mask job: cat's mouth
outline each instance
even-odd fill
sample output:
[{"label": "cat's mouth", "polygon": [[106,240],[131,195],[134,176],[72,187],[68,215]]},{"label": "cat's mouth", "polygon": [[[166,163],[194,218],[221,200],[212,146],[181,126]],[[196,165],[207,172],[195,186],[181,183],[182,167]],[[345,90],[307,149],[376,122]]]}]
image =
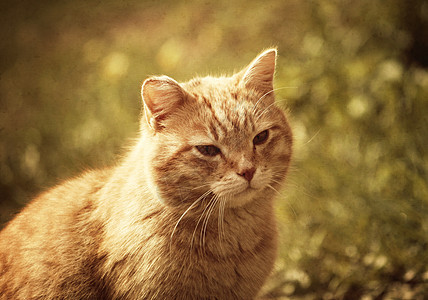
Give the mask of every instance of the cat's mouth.
[{"label": "cat's mouth", "polygon": [[254,180],[250,182],[241,180],[243,181],[236,181],[231,184],[223,184],[215,185],[212,189],[213,194],[223,199],[227,203],[227,206],[235,207],[240,206],[253,200],[257,193],[263,190],[264,186],[260,181],[254,181]]}]

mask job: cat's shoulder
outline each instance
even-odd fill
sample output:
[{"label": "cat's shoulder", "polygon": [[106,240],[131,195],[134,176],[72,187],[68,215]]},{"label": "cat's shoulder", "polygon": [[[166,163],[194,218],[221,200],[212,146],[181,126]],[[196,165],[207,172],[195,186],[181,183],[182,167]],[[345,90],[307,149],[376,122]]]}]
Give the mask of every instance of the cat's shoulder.
[{"label": "cat's shoulder", "polygon": [[107,182],[112,173],[112,169],[102,169],[98,170],[89,170],[76,177],[66,180],[50,189],[43,192],[30,203],[30,205],[45,201],[61,201],[64,205],[64,201],[71,200],[69,201],[79,202],[79,199],[82,199],[90,197],[96,194]]}]

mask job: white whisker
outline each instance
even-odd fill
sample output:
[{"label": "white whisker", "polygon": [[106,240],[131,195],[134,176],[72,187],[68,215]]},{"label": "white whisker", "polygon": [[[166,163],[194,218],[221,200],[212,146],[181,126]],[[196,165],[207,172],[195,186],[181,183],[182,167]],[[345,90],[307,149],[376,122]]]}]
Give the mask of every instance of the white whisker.
[{"label": "white whisker", "polygon": [[266,113],[267,113],[269,108],[274,105],[275,105],[275,103],[271,103],[271,104],[267,106],[264,110],[256,114],[256,122]]},{"label": "white whisker", "polygon": [[195,228],[192,235],[191,241],[191,245],[190,250],[194,249],[193,248],[193,244],[195,237],[197,229],[208,208],[212,205],[213,199],[215,199],[217,196],[214,194],[210,199],[208,203],[205,207],[198,219],[197,224],[196,222]]},{"label": "white whisker", "polygon": [[203,223],[202,230],[202,246],[205,247],[206,241],[206,237],[207,227],[209,222],[209,218],[210,218],[218,202],[219,196],[216,196],[212,202],[209,209],[208,210],[205,218]]},{"label": "white whisker", "polygon": [[207,184],[203,184],[193,188],[190,190],[195,190],[200,188],[209,186],[212,184],[210,183],[205,183]]},{"label": "white whisker", "polygon": [[[297,214],[295,210],[291,204],[287,201],[286,202],[292,211],[294,216],[297,217]],[[281,193],[271,185],[269,184],[266,186],[268,187],[274,191],[280,196],[281,196]]]},{"label": "white whisker", "polygon": [[179,224],[186,214],[200,202],[206,198],[209,194],[212,191],[208,190],[194,201],[184,212],[180,217],[174,227],[170,237],[170,245],[169,247],[171,252],[171,250],[173,237],[176,230]]},{"label": "white whisker", "polygon": [[282,182],[278,180],[271,178],[270,181],[279,185],[282,185]]},{"label": "white whisker", "polygon": [[267,188],[268,187],[274,191],[279,195],[281,195],[281,193],[271,185],[269,184],[267,184]]},{"label": "white whisker", "polygon": [[262,99],[271,93],[275,91],[289,88],[298,88],[296,87],[279,87],[281,88],[276,88],[269,91],[262,95],[257,101],[253,107],[252,112],[253,114],[255,111],[255,110],[260,102],[261,102]]},{"label": "white whisker", "polygon": [[218,223],[218,234],[220,249],[221,253],[225,253],[223,249],[223,241],[225,240],[224,221],[224,214],[226,202],[227,201],[224,197],[220,197],[219,200],[220,200],[219,204]]},{"label": "white whisker", "polygon": [[318,135],[321,130],[321,127],[308,141],[303,144],[303,146],[308,144]]}]

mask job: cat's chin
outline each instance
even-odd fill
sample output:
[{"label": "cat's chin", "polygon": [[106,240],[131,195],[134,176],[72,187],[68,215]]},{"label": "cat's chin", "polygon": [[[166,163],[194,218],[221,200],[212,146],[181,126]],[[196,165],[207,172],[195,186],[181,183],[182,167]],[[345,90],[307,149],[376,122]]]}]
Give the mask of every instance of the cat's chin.
[{"label": "cat's chin", "polygon": [[254,200],[255,197],[258,191],[258,190],[249,187],[244,190],[232,196],[228,199],[226,203],[226,207],[231,207],[231,208],[244,206]]}]

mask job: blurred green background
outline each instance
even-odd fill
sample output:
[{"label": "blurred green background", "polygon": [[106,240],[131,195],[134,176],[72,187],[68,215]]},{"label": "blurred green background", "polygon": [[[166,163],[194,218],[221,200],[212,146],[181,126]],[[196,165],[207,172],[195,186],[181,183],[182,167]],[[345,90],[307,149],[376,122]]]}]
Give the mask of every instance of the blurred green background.
[{"label": "blurred green background", "polygon": [[231,73],[243,67],[262,50],[277,45],[279,54],[275,85],[280,104],[288,109],[295,135],[295,156],[288,182],[277,203],[281,234],[281,248],[276,270],[265,289],[266,297],[276,299],[428,299],[428,54],[427,37],[428,3],[422,0],[300,1],[225,1],[10,1],[0,3],[0,226],[12,218],[34,195],[86,169],[111,165],[137,135],[140,107],[140,85],[148,75],[166,74],[184,82],[195,75]]}]

